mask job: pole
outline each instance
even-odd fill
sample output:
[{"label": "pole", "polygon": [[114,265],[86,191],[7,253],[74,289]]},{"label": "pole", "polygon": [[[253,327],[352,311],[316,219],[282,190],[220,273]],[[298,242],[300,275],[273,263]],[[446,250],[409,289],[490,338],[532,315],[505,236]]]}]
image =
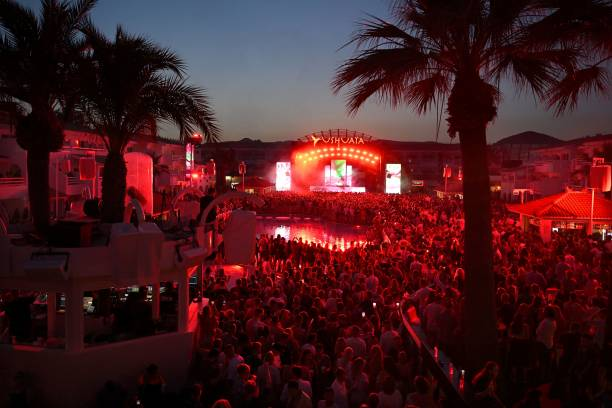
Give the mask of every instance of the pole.
[{"label": "pole", "polygon": [[589,235],[593,234],[593,223],[594,203],[594,192],[595,188],[591,188],[591,207],[590,212],[589,231]]},{"label": "pole", "polygon": [[444,194],[446,197],[447,191],[447,183],[448,179],[447,170],[448,166],[446,165],[445,164],[444,173],[444,181],[445,179],[444,186]]},{"label": "pole", "polygon": [[59,220],[59,202],[58,183],[58,175],[59,171],[57,158],[56,157],[55,164],[55,218]]}]

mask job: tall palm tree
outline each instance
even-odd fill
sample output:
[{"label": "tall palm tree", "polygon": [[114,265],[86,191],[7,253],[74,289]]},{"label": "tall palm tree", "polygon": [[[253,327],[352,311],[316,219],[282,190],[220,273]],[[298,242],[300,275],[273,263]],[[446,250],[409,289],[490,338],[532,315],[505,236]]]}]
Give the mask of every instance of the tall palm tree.
[{"label": "tall palm tree", "polygon": [[184,80],[185,65],[181,59],[168,49],[161,48],[142,37],[129,35],[118,26],[114,40],[110,40],[91,27],[86,30],[89,47],[87,61],[83,69],[82,99],[79,107],[89,125],[101,135],[108,151],[103,170],[102,201],[102,219],[106,222],[121,222],[123,215],[127,171],[123,156],[129,141],[143,134],[155,134],[157,121],[178,125],[181,139],[186,140],[197,130],[201,131],[206,142],[216,141],[219,136],[219,130],[207,97],[202,89],[186,84]]},{"label": "tall palm tree", "polygon": [[0,101],[14,102],[26,106],[29,113],[20,115],[17,121],[16,131],[17,141],[27,152],[28,187],[30,207],[36,229],[42,233],[46,232],[49,221],[49,152],[60,150],[64,140],[63,122],[70,114],[76,92],[73,79],[82,41],[79,31],[87,21],[89,13],[95,4],[95,0],[60,1],[56,0],[41,0],[40,15],[12,0],[0,0]]},{"label": "tall palm tree", "polygon": [[[470,370],[479,369],[486,360],[496,357],[496,322],[492,262],[490,193],[486,133],[487,126],[496,116],[500,95],[499,82],[509,78],[520,90],[528,90],[547,103],[559,107],[559,112],[572,107],[572,98],[582,92],[603,90],[605,75],[600,61],[606,47],[595,46],[594,38],[605,38],[595,29],[590,37],[580,35],[580,31],[598,16],[608,16],[598,24],[601,30],[609,24],[612,11],[609,2],[597,0],[400,0],[393,5],[393,23],[374,17],[363,21],[349,43],[356,45],[356,54],[338,68],[332,86],[336,93],[348,87],[347,109],[353,115],[371,96],[394,107],[405,104],[411,106],[421,114],[446,101],[448,129],[451,138],[458,135],[462,154],[465,222],[464,247],[464,264],[466,271],[465,300],[463,321],[466,364]],[[598,66],[597,71],[583,81],[572,80],[577,72],[590,66]],[[563,82],[570,78],[565,89]],[[572,31],[562,31],[572,26]]]}]

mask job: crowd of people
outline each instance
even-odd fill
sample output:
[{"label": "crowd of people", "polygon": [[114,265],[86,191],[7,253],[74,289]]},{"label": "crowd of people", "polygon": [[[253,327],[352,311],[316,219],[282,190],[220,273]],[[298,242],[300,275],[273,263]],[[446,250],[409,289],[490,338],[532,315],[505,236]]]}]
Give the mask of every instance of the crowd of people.
[{"label": "crowd of people", "polygon": [[[193,380],[203,384],[210,402],[223,397],[234,406],[304,406],[371,407],[438,406],[444,400],[422,368],[418,354],[403,331],[399,302],[415,309],[430,344],[442,349],[460,366],[462,361],[462,319],[464,271],[462,267],[462,234],[464,223],[459,200],[442,200],[423,195],[388,196],[375,194],[275,193],[262,196],[273,211],[312,215],[331,220],[371,224],[372,242],[343,251],[297,240],[288,241],[281,237],[263,236],[258,240],[256,272],[229,291],[216,292],[212,285],[206,294],[213,301],[202,312]],[[521,229],[499,202],[494,204],[493,236],[500,360],[487,366],[472,382],[473,401],[488,406],[519,403],[529,407],[540,399],[563,401],[572,406],[593,406],[609,398],[610,384],[604,370],[602,358],[607,300],[607,283],[612,243],[585,236],[580,230],[555,233],[551,242],[543,242],[535,231]]]},{"label": "crowd of people", "polygon": [[[462,267],[464,222],[461,201],[417,195],[306,193],[275,193],[261,195],[266,205],[257,211],[298,214],[333,221],[368,225],[370,240],[364,244],[355,243],[346,250],[271,235],[257,238],[255,271],[227,288],[216,265],[209,266],[201,276],[204,302],[196,334],[189,385],[182,399],[184,406],[251,407],[301,407],[371,408],[439,407],[448,403],[444,394],[423,365],[421,356],[405,330],[401,313],[412,312],[421,325],[428,343],[444,351],[459,368],[464,357],[462,316],[465,273]],[[536,407],[546,400],[577,407],[604,406],[611,400],[612,382],[606,372],[603,350],[612,241],[585,236],[583,230],[554,233],[550,242],[543,242],[536,231],[522,229],[507,212],[503,203],[493,203],[493,243],[500,359],[485,366],[476,376],[468,379],[471,399],[474,405]],[[140,378],[140,399],[146,407],[162,405],[163,378],[154,365]]]}]

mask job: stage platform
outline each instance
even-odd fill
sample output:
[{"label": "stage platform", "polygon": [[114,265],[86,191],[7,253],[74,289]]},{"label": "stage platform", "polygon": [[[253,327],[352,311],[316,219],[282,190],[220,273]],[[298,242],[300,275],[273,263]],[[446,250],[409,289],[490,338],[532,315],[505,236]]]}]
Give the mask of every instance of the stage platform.
[{"label": "stage platform", "polygon": [[360,193],[365,193],[366,191],[365,187],[351,186],[335,186],[330,185],[326,186],[310,186],[310,192],[339,192]]}]

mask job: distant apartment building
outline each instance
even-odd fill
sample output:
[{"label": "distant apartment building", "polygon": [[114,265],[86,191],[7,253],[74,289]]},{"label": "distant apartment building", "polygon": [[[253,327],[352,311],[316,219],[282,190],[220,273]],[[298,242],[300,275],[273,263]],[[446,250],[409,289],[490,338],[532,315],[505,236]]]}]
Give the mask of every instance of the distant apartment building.
[{"label": "distant apartment building", "polygon": [[[68,128],[65,132],[64,144],[61,150],[51,153],[49,167],[50,205],[52,214],[61,216],[71,203],[85,196],[101,197],[102,189],[102,174],[107,151],[102,139],[96,134],[84,129]],[[18,145],[15,135],[15,126],[10,117],[5,113],[0,115],[0,199],[11,214],[24,211],[28,207],[27,180],[27,152]],[[154,186],[156,192],[168,186],[186,185],[185,172],[185,145],[171,139],[143,137],[129,143],[126,152],[141,152],[149,155],[153,158]],[[96,165],[96,177],[92,180],[81,178],[79,162],[81,158],[94,158]]]},{"label": "distant apartment building", "polygon": [[607,163],[612,159],[612,134],[589,137],[585,137],[568,141],[550,141],[549,145],[533,149],[520,160],[506,161],[501,171],[501,197],[508,201],[519,201],[521,196],[529,198],[540,197],[559,193],[568,188],[576,189],[588,187],[589,172],[593,157],[603,157]]}]

